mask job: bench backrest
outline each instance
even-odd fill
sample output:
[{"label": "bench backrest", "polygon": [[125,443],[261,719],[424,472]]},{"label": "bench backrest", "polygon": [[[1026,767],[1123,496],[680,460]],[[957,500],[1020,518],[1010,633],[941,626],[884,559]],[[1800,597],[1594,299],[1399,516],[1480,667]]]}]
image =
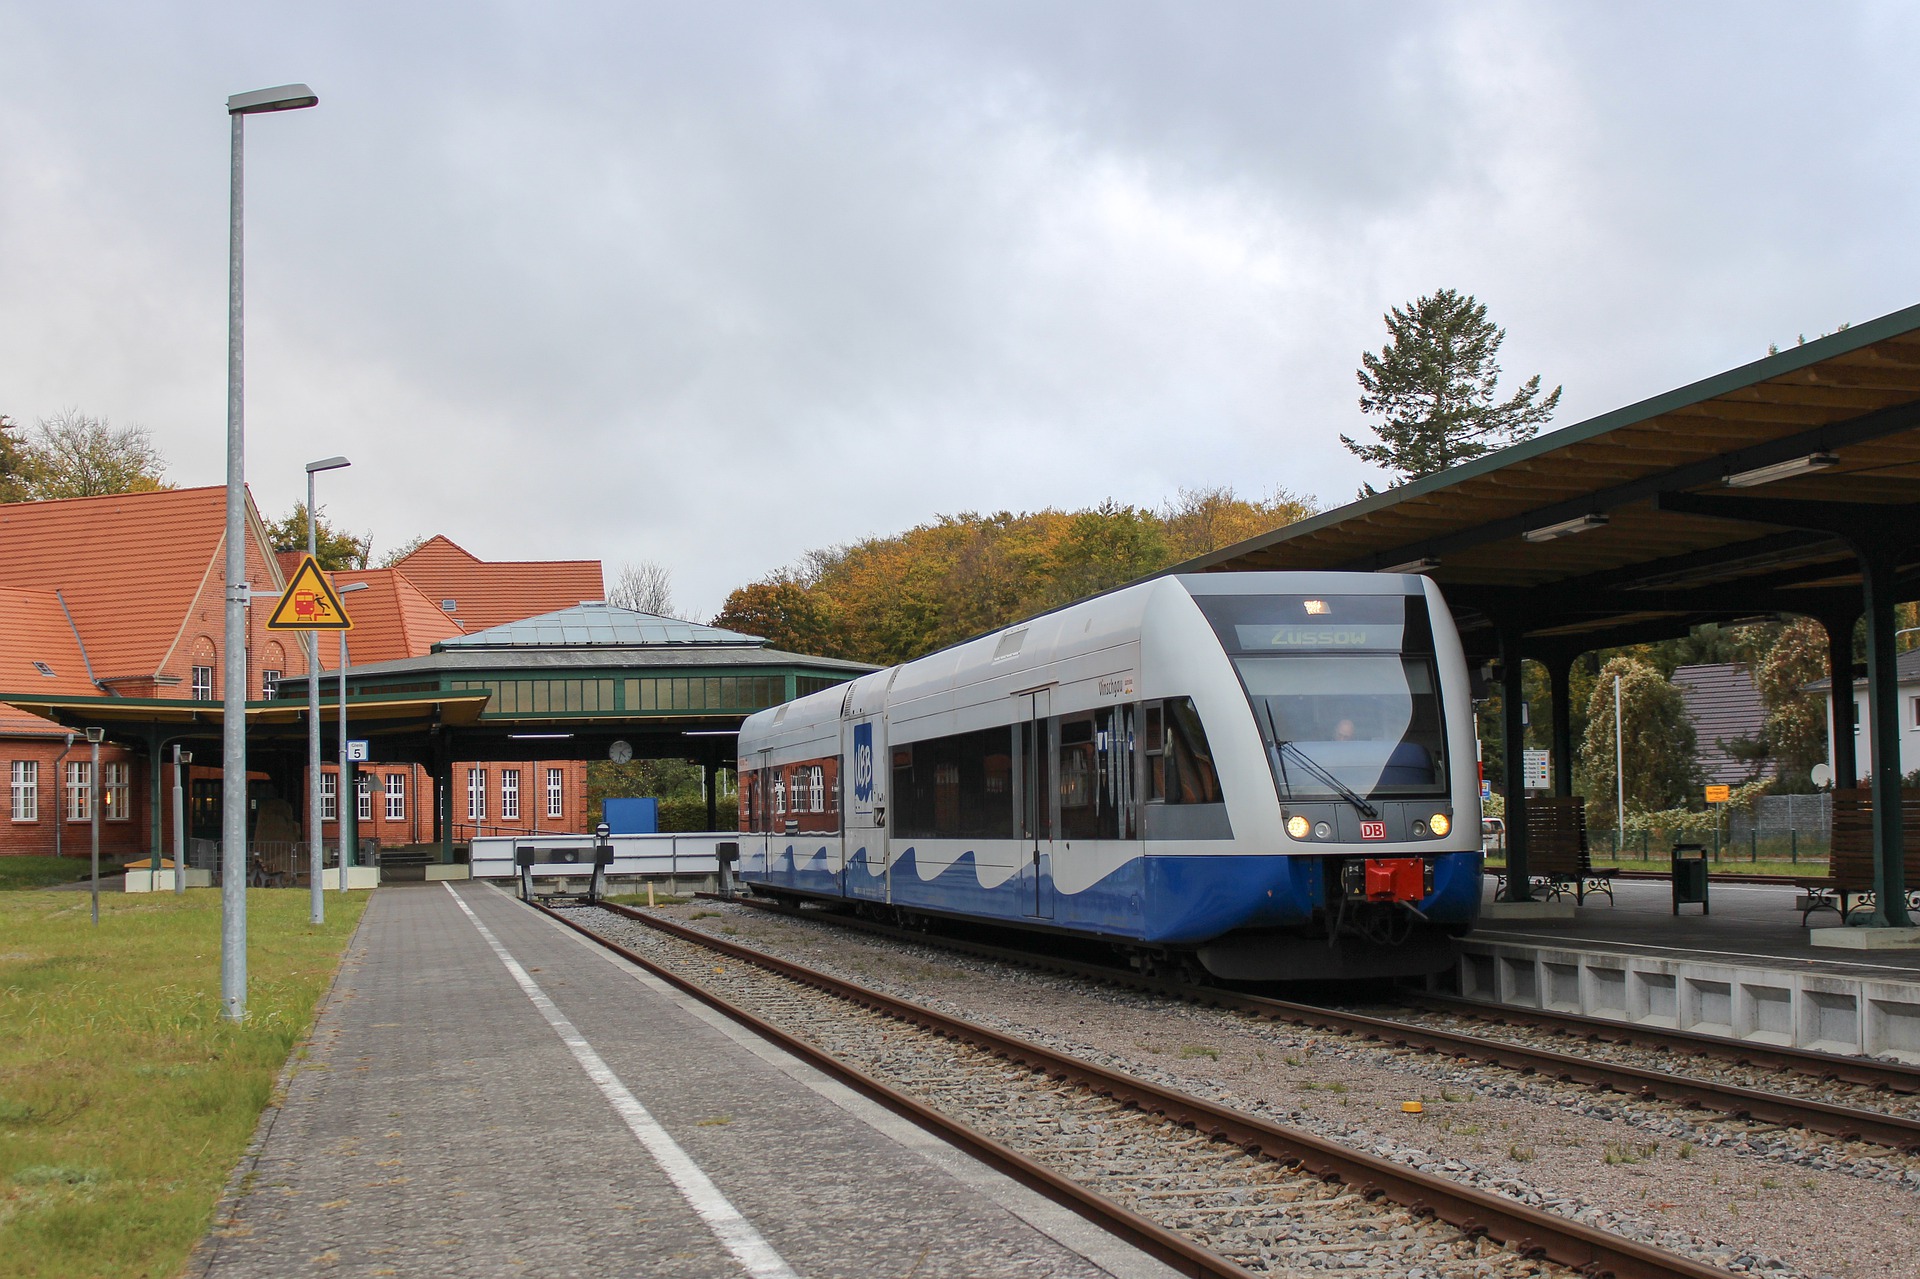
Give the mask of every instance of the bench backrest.
[{"label": "bench backrest", "polygon": [[1525,800],[1528,870],[1530,874],[1581,874],[1588,868],[1584,797],[1558,798],[1538,797]]},{"label": "bench backrest", "polygon": [[[1872,793],[1869,788],[1836,791],[1833,800],[1833,820],[1829,876],[1847,886],[1870,886],[1873,879]],[[1902,790],[1902,828],[1903,860],[1908,884],[1920,883],[1920,808],[1920,791]]]}]

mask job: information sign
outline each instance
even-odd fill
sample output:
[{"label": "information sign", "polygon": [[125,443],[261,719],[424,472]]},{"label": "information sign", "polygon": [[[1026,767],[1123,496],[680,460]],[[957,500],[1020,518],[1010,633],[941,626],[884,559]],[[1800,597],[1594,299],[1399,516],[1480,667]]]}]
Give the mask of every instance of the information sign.
[{"label": "information sign", "polygon": [[1730,802],[1731,786],[1722,784],[1705,786],[1705,801],[1710,804]]},{"label": "information sign", "polygon": [[1523,788],[1530,791],[1544,791],[1552,789],[1551,774],[1551,751],[1543,749],[1526,749],[1523,753]]},{"label": "information sign", "polygon": [[365,739],[349,739],[347,743],[347,758],[349,762],[366,762],[369,758],[368,748],[369,742]]}]

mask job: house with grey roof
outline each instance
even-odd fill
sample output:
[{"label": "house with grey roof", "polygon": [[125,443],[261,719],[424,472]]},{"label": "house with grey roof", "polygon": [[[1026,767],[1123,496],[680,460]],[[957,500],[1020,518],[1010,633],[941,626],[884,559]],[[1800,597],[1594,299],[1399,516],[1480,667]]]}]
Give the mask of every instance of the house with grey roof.
[{"label": "house with grey roof", "polygon": [[1688,716],[1696,732],[1696,757],[1703,780],[1709,784],[1741,785],[1777,775],[1778,762],[1763,758],[1740,758],[1740,743],[1758,743],[1764,736],[1766,708],[1746,663],[1718,663],[1676,667],[1671,681],[1682,690]]}]

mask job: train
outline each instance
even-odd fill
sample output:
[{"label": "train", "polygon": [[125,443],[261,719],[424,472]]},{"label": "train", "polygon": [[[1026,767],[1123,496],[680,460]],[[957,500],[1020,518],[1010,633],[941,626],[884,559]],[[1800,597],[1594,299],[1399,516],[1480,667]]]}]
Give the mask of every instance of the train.
[{"label": "train", "polygon": [[752,715],[739,732],[739,880],[750,892],[794,904],[809,900],[903,922],[946,920],[1076,937],[1111,946],[1142,972],[1256,982],[1421,976],[1452,964],[1455,938],[1473,927],[1482,895],[1479,764],[1468,669],[1451,615],[1435,583],[1421,575],[1324,572],[1171,573],[1109,592]]}]

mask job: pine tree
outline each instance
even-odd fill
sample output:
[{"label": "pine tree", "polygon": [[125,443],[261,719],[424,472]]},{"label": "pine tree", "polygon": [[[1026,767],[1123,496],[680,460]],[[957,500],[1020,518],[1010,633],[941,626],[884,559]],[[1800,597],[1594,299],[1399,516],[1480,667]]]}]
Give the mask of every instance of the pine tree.
[{"label": "pine tree", "polygon": [[1486,306],[1470,296],[1443,289],[1384,316],[1391,340],[1378,353],[1366,352],[1356,376],[1362,390],[1361,410],[1380,419],[1373,429],[1380,443],[1362,444],[1343,434],[1340,440],[1356,457],[1397,473],[1395,484],[1426,476],[1530,437],[1552,416],[1562,393],[1558,386],[1540,400],[1541,378],[1536,374],[1508,399],[1496,402],[1495,388],[1501,371],[1496,357],[1507,333],[1486,318]]}]

